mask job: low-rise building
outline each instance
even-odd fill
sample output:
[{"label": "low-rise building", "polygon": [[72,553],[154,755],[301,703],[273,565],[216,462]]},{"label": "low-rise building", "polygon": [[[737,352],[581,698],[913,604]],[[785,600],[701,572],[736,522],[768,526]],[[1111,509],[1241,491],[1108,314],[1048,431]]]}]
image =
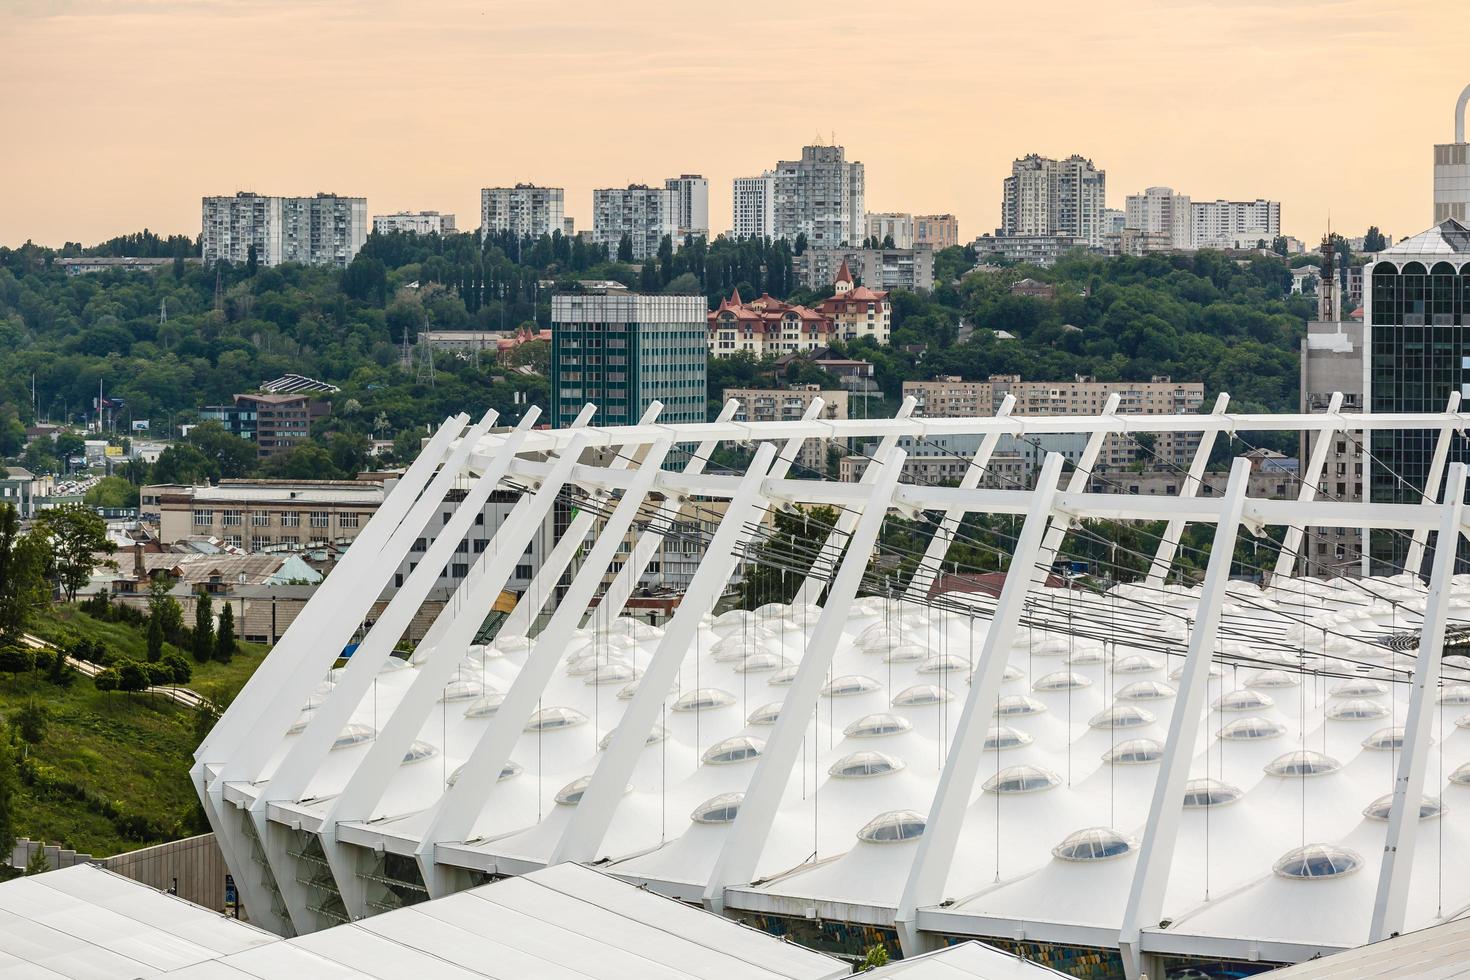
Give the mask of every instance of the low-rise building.
[{"label": "low-rise building", "polygon": [[1028,277],[1011,284],[1008,290],[1011,295],[1028,297],[1047,300],[1055,299],[1056,289],[1054,284],[1044,282]]},{"label": "low-rise building", "polygon": [[254,442],[260,459],[265,459],[290,449],[309,438],[312,424],[330,414],[331,402],[314,398],[309,394],[246,393],[234,395],[234,405],[204,407],[200,413],[201,421],[216,421],[231,433]]},{"label": "low-rise building", "polygon": [[988,259],[1000,259],[1013,262],[1049,266],[1055,263],[1058,258],[1074,250],[1088,250],[1089,240],[1081,237],[1062,235],[1019,235],[997,236],[984,235],[972,242],[978,258],[984,261]]},{"label": "low-rise building", "polygon": [[0,504],[7,504],[15,508],[21,520],[28,520],[34,517],[37,506],[37,499],[48,495],[47,484],[50,478],[40,477],[21,467],[12,465],[0,465]]},{"label": "low-rise building", "polygon": [[707,315],[709,355],[716,358],[746,353],[759,358],[825,349],[835,337],[835,326],[831,319],[809,308],[777,300],[766,294],[749,302],[742,301],[738,290]]},{"label": "low-rise building", "polygon": [[372,229],[374,233],[385,234],[396,232],[415,234],[448,234],[456,231],[455,215],[432,211],[409,212],[405,211],[391,214],[375,215],[372,220]]},{"label": "low-rise building", "polygon": [[834,283],[835,295],[818,303],[817,312],[833,321],[837,336],[846,341],[870,336],[881,345],[889,343],[891,323],[891,305],[888,292],[857,285],[845,261],[838,272]]}]

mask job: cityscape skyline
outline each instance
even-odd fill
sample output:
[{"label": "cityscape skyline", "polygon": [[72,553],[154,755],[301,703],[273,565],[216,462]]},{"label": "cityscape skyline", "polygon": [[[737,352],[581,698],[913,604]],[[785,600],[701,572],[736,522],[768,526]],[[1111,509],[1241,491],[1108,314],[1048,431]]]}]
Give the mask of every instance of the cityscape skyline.
[{"label": "cityscape skyline", "polygon": [[[646,2],[584,8],[568,30],[558,14],[504,5],[442,4],[431,17],[394,2],[340,2],[303,9],[268,0],[73,2],[58,5],[22,2],[0,11],[0,77],[15,96],[4,111],[11,132],[32,134],[31,148],[0,161],[9,186],[29,188],[0,207],[0,243],[89,243],[141,229],[198,234],[198,199],[248,189],[268,194],[365,196],[371,213],[430,210],[473,216],[480,188],[526,181],[566,188],[567,210],[579,229],[591,227],[592,190],[695,172],[709,178],[711,233],[729,229],[732,179],[759,174],[820,134],[867,168],[866,210],[958,214],[962,242],[1000,226],[1000,184],[1017,156],[1082,154],[1108,172],[1110,208],[1151,186],[1167,185],[1201,200],[1268,198],[1283,201],[1284,232],[1311,242],[1326,225],[1356,235],[1372,223],[1399,237],[1430,224],[1432,145],[1451,140],[1453,99],[1463,86],[1463,66],[1452,56],[1454,3],[1225,5],[1206,0],[1180,8],[1136,0],[1100,12],[1069,1],[977,29],[985,9],[945,9],[957,29],[937,36],[927,24],[888,27],[862,73],[806,78],[800,103],[782,97],[782,80],[736,73],[692,38],[720,25],[716,14],[693,11],[674,23]],[[744,29],[768,37],[774,62],[823,36],[825,19],[799,9],[757,19]],[[209,79],[225,37],[237,64],[252,64],[250,86],[173,85],[179,79]],[[1151,51],[1147,77],[1108,68],[1142,45]],[[1370,85],[1321,66],[1382,65]],[[293,40],[325,36],[341,42],[302,59]],[[861,2],[848,11],[854,24],[868,23],[882,8]],[[701,136],[732,125],[760,137],[732,140]],[[897,92],[888,85],[907,71],[930,85]],[[594,94],[620,111],[586,112]],[[385,82],[388,64],[398,64],[403,85]],[[1321,94],[1330,123],[1303,93]],[[1371,141],[1353,122],[1374,119]],[[1395,76],[1412,51],[1414,74]],[[373,19],[342,16],[368,7]]]}]

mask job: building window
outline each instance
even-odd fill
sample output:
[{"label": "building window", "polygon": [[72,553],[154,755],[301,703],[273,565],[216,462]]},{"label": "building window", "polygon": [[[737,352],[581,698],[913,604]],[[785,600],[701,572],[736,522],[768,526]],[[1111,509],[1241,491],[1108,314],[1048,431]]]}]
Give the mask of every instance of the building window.
[{"label": "building window", "polygon": [[529,580],[533,577],[533,567],[529,564],[518,564],[515,569],[515,575],[516,579]]},{"label": "building window", "polygon": [[323,511],[310,512],[310,527],[317,529],[327,529],[330,525],[330,513]]},{"label": "building window", "polygon": [[251,537],[251,551],[261,551],[269,547],[272,543],[272,539],[268,536],[262,536],[256,535]]},{"label": "building window", "polygon": [[227,547],[240,548],[242,547],[242,538],[238,535],[228,535],[224,537],[224,542]]},{"label": "building window", "polygon": [[242,523],[242,511],[238,510],[223,510],[221,513],[221,525],[225,527],[239,527]]},{"label": "building window", "polygon": [[197,527],[210,527],[213,523],[213,511],[209,509],[200,509],[193,512],[193,525]]},{"label": "building window", "polygon": [[280,517],[280,525],[283,527],[300,527],[300,512],[281,512]]},{"label": "building window", "polygon": [[466,577],[468,572],[468,564],[464,563],[453,563],[451,566],[451,573],[454,578],[462,579]]},{"label": "building window", "polygon": [[357,529],[360,525],[360,515],[357,513],[344,513],[338,515],[339,527],[343,529]]},{"label": "building window", "polygon": [[251,514],[251,525],[254,527],[266,527],[270,526],[270,512],[255,512]]}]

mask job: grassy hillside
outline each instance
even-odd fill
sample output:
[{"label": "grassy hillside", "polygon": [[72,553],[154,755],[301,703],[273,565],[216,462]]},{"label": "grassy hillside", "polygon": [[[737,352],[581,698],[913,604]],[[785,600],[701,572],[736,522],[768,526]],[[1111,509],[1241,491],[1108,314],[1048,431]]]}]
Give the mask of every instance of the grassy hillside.
[{"label": "grassy hillside", "polygon": [[[197,713],[153,694],[99,693],[88,678],[78,676],[69,687],[57,686],[40,671],[16,676],[0,675],[0,715],[11,721],[32,699],[46,707],[49,716],[44,737],[37,745],[22,747],[24,776],[16,810],[16,836],[43,839],[98,856],[109,855],[203,830],[197,802],[187,775],[198,736]],[[49,609],[30,631],[51,641],[80,636],[101,641],[117,656],[145,659],[146,640],[143,633],[125,624],[98,621],[71,606]],[[196,674],[189,686],[212,699],[231,698],[261,661],[265,648],[245,643],[230,664],[195,664]]]}]

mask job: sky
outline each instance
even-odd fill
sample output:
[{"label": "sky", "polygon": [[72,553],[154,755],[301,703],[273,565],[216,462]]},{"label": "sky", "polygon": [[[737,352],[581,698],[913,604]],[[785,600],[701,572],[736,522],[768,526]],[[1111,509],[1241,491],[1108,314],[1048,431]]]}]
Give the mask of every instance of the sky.
[{"label": "sky", "polygon": [[1084,154],[1106,170],[1109,207],[1150,185],[1168,185],[1197,199],[1279,199],[1286,233],[1314,242],[1328,226],[1355,236],[1372,224],[1399,238],[1431,225],[1431,147],[1453,139],[1453,104],[1470,77],[1465,50],[1465,0],[1004,0],[859,0],[738,4],[683,0],[0,0],[0,244],[90,242],[141,229],[199,234],[201,196],[248,190],[285,196],[328,191],[367,197],[369,211],[436,210],[456,213],[461,229],[478,225],[478,188],[527,181],[567,188],[567,213],[587,226],[592,189],[700,172],[709,178],[712,230],[729,228],[730,182],[798,156],[803,143],[836,141],[866,167],[868,211],[956,212],[964,239],[996,228],[1002,179],[1017,156]]}]

